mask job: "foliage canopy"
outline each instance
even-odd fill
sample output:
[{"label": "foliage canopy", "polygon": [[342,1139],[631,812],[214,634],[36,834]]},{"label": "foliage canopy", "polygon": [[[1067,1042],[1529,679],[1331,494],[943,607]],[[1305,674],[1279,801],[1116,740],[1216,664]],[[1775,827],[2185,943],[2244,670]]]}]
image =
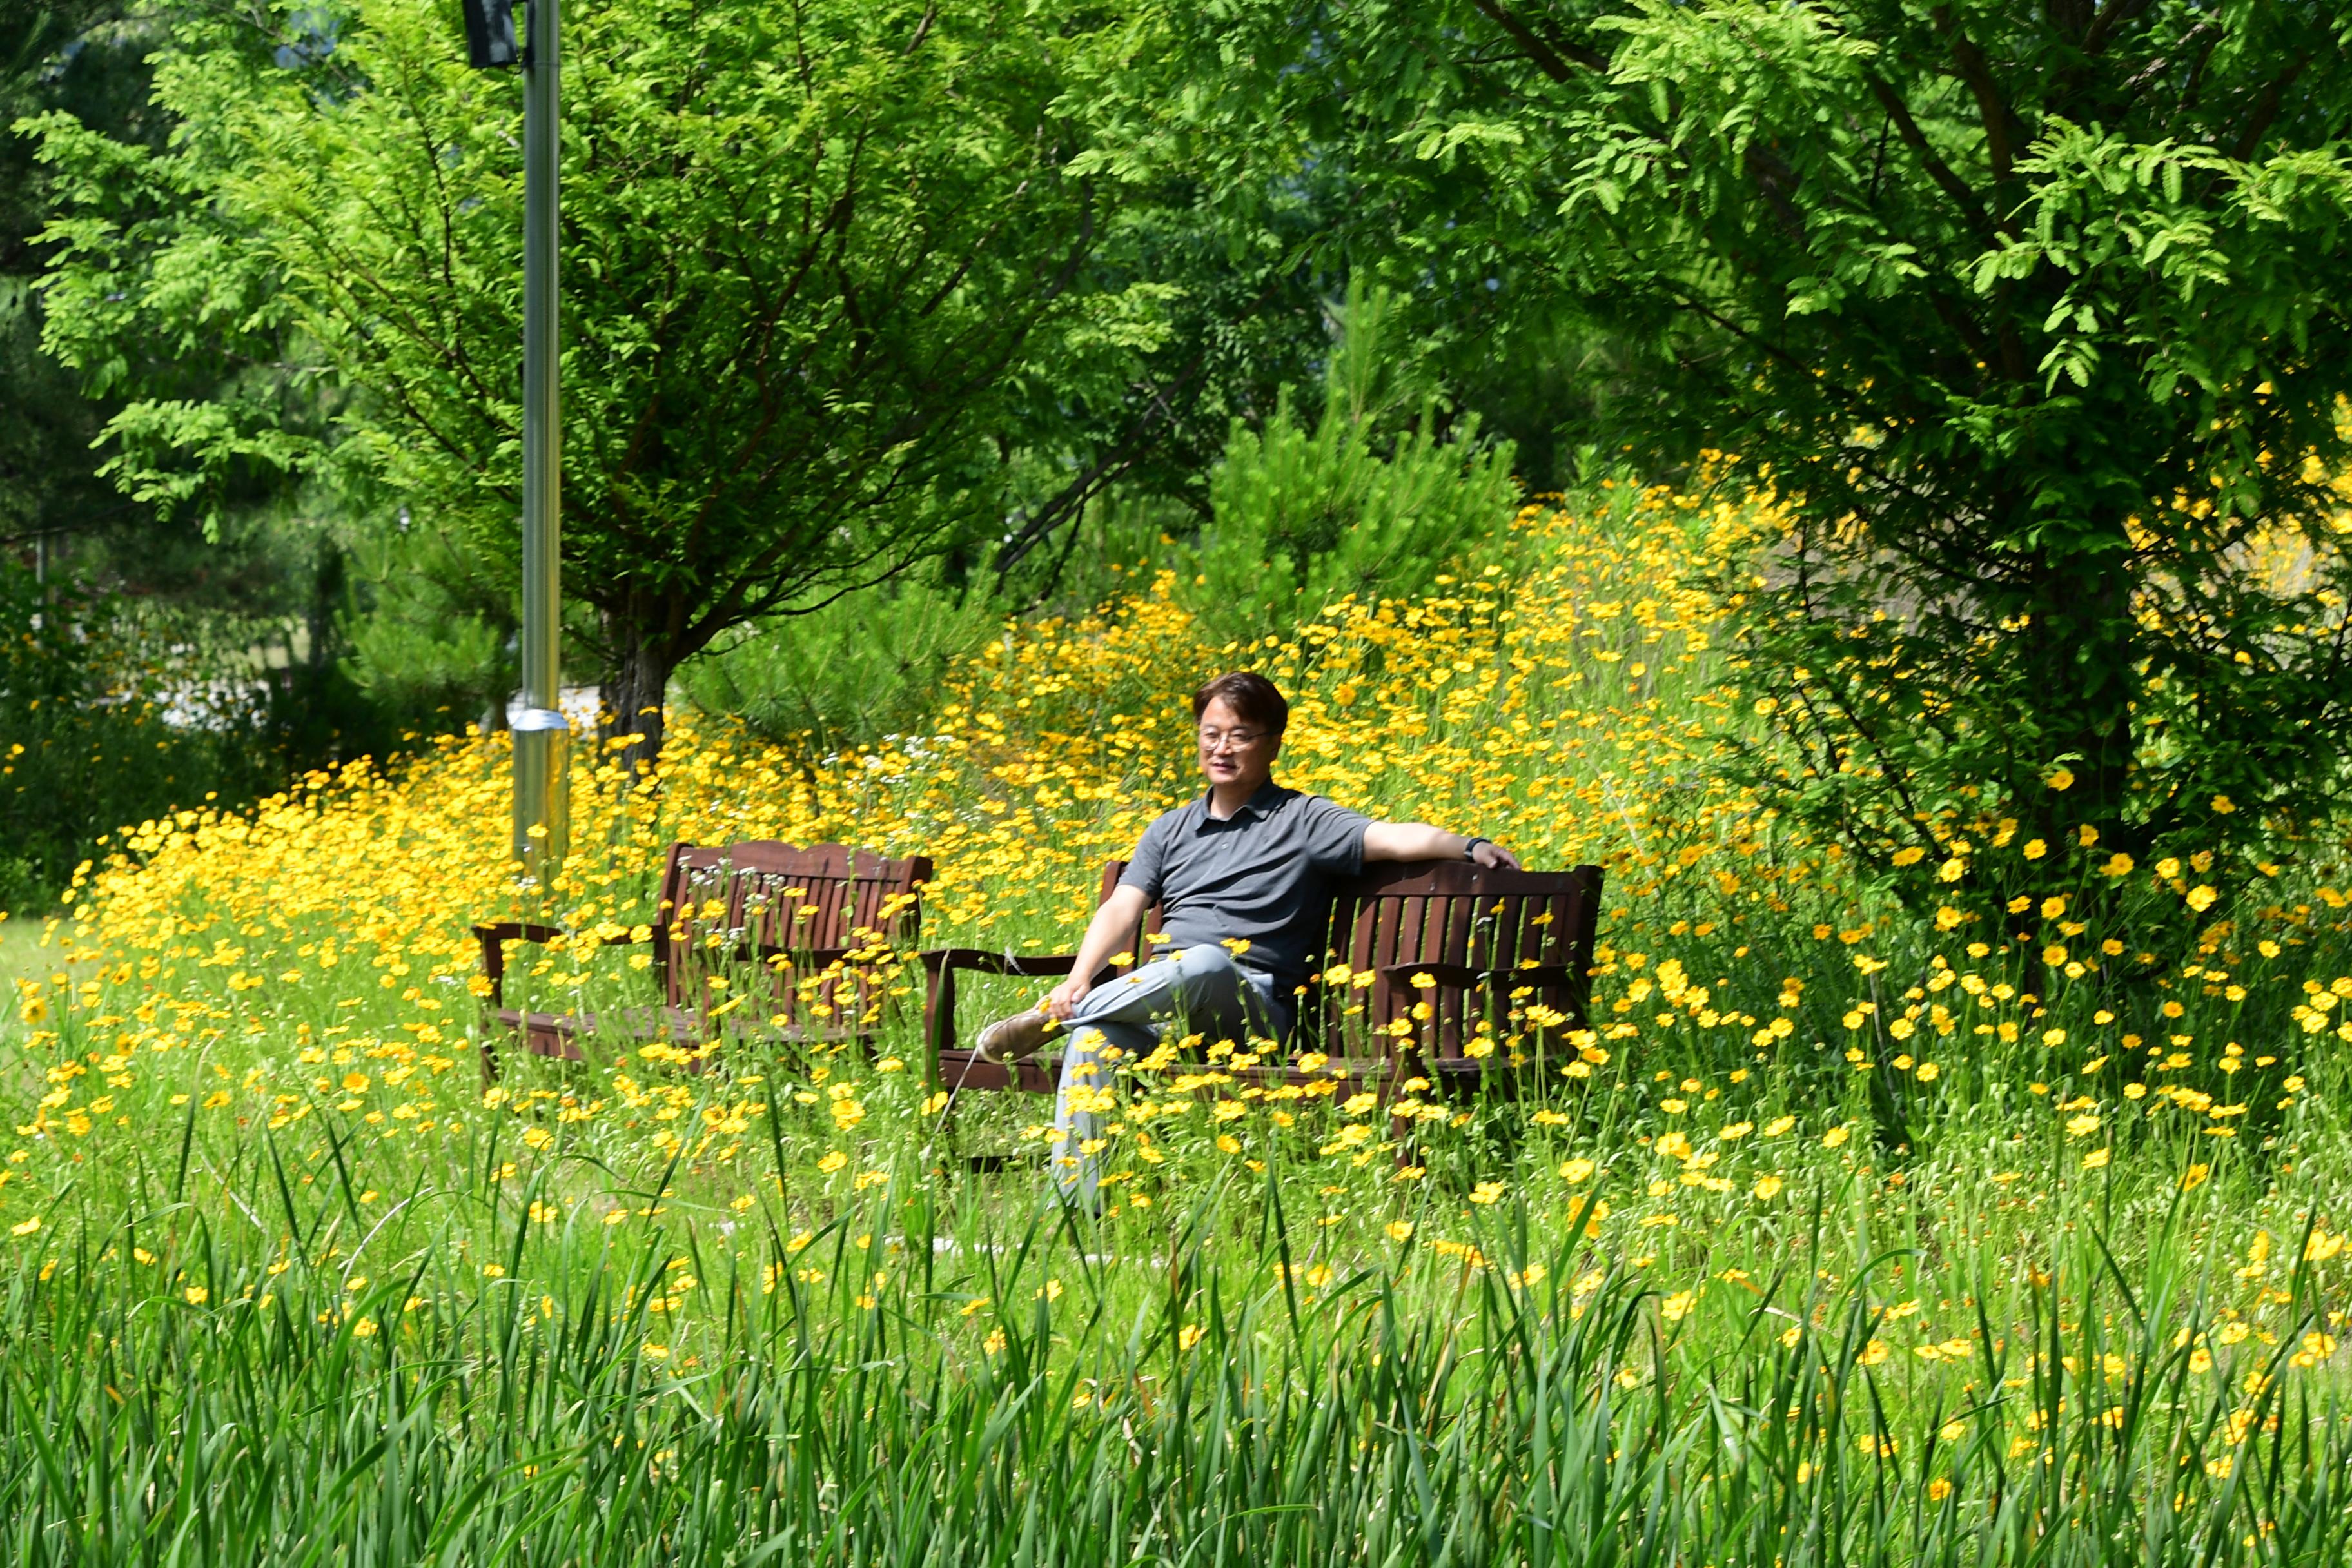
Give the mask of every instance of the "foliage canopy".
[{"label": "foliage canopy", "polygon": [[1525,321],[1564,305],[1634,346],[1606,410],[1608,437],[1644,456],[1729,452],[1728,480],[1775,487],[1788,523],[1759,558],[1741,607],[1750,696],[1769,705],[1781,743],[1754,759],[1804,817],[1833,830],[1924,900],[1942,890],[1899,872],[1977,823],[2057,841],[2089,824],[2102,855],[2290,837],[2336,802],[2345,778],[2332,737],[2352,710],[2339,472],[2352,354],[2341,298],[2352,215],[2346,15],[2330,5],[2070,0],[2063,4],[1584,0],[1350,5],[1303,34],[1291,5],[1241,5],[1238,30],[1167,8],[1163,37],[1225,87],[1138,113],[1117,165],[1140,171],[1163,159],[1346,156],[1367,191],[1352,253],[1442,317],[1488,292]]},{"label": "foliage canopy", "polygon": [[[1080,337],[1076,284],[1100,228],[1092,192],[1064,171],[1074,142],[1057,110],[1059,62],[1086,35],[1024,5],[662,4],[585,9],[566,33],[564,76],[564,551],[568,591],[599,611],[611,706],[657,751],[661,697],[671,669],[730,626],[877,582],[996,504],[1015,374]],[[296,365],[194,398],[137,395],[112,426],[121,479],[162,503],[202,503],[235,466],[256,463],[394,486],[412,505],[467,529],[490,562],[512,556],[520,479],[520,82],[466,70],[451,16],[417,0],[382,0],[339,14],[285,8],[258,35],[241,23],[183,19],[156,86],[182,129],[169,153],[153,157],[55,116],[41,127],[68,202],[48,291],[51,348],[100,383],[130,381],[123,345],[142,339],[244,337],[254,364]]]}]

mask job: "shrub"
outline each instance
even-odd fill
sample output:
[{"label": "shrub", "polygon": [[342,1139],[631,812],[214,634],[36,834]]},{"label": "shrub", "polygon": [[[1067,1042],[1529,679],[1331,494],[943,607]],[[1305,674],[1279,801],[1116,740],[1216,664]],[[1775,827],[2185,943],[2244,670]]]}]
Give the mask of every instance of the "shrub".
[{"label": "shrub", "polygon": [[1230,638],[1283,633],[1347,595],[1410,596],[1425,590],[1454,556],[1507,524],[1520,500],[1510,444],[1481,445],[1477,417],[1466,415],[1445,430],[1436,394],[1415,379],[1396,349],[1394,300],[1382,290],[1351,290],[1325,380],[1321,410],[1310,429],[1286,391],[1261,433],[1235,421],[1223,462],[1210,479],[1213,521],[1200,537],[1198,570],[1184,601],[1212,631]]},{"label": "shrub", "polygon": [[679,672],[688,699],[705,711],[735,715],[761,736],[818,755],[832,754],[911,731],[931,716],[945,672],[997,630],[1005,614],[992,597],[980,591],[961,592],[920,577],[837,600],[804,614],[774,617],[744,626]]},{"label": "shrub", "polygon": [[224,795],[239,799],[280,771],[282,750],[272,732],[279,703],[267,683],[206,670],[194,661],[165,662],[171,649],[138,631],[114,602],[70,584],[41,584],[23,565],[0,563],[0,909],[45,905],[110,830],[179,805]]}]

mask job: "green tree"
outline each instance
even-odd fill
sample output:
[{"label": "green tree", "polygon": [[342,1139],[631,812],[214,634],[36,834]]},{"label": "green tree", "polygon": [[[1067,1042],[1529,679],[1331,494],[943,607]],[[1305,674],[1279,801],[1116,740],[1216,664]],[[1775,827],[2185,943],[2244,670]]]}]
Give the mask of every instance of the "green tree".
[{"label": "green tree", "polygon": [[84,395],[69,372],[40,353],[41,315],[36,286],[47,257],[37,237],[47,225],[49,191],[36,160],[37,142],[10,130],[19,119],[65,110],[126,140],[153,140],[155,117],[146,111],[145,41],[114,0],[75,0],[51,5],[0,0],[0,542],[53,565],[64,541],[78,535],[130,531],[144,520],[99,474],[91,447],[107,412]]},{"label": "green tree", "polygon": [[1171,157],[1345,157],[1391,242],[1360,228],[1352,252],[1438,319],[1486,293],[1517,323],[1571,318],[1605,326],[1630,353],[1599,416],[1611,446],[1675,460],[1710,447],[1738,455],[1729,481],[1774,487],[1785,521],[1739,588],[1752,694],[1769,707],[1780,743],[1758,762],[1798,813],[1836,833],[1925,902],[1954,832],[2077,845],[2090,825],[2098,858],[2289,836],[2336,807],[2347,775],[2335,741],[2352,704],[2339,494],[2352,349],[2341,284],[2352,250],[2350,16],[2318,0],[2053,0],[2053,4],[1598,0],[1307,6],[1265,0],[1209,26],[1173,8],[1159,14],[1163,47],[1220,79],[1179,103],[1135,106],[1120,167]]},{"label": "green tree", "polygon": [[[1103,221],[1095,191],[1066,172],[1078,135],[1057,104],[1066,61],[1092,45],[1081,25],[1026,5],[644,3],[585,8],[566,28],[563,210],[565,592],[596,607],[608,701],[638,761],[657,755],[670,672],[726,629],[772,612],[812,607],[888,576],[1001,505],[1007,403],[1041,362],[1107,341],[1149,343],[1157,307],[1147,291],[1107,296],[1076,287]],[[463,529],[486,561],[512,561],[520,481],[520,81],[466,69],[455,16],[424,0],[383,0],[347,11],[288,6],[252,22],[184,16],[157,69],[157,96],[182,128],[167,155],[116,143],[60,115],[40,124],[68,209],[52,231],[64,252],[47,286],[51,349],[93,379],[137,394],[127,343],[226,342],[267,371],[193,395],[135,396],[112,425],[119,482],[162,505],[209,507],[227,475],[253,465],[386,489],[436,525]]]},{"label": "green tree", "polygon": [[[984,552],[998,587],[1020,604],[1050,599],[1083,535],[1102,549],[1102,506],[1090,531],[1081,515],[1094,500],[1168,500],[1205,520],[1211,510],[1206,479],[1221,458],[1235,419],[1256,426],[1271,417],[1284,388],[1315,382],[1330,341],[1325,326],[1330,298],[1345,290],[1345,270],[1327,242],[1345,217],[1349,187],[1338,171],[1312,170],[1281,178],[1244,226],[1219,221],[1223,195],[1181,165],[1122,184],[1088,268],[1087,288],[1104,294],[1150,297],[1159,314],[1096,334],[1104,352],[1066,355],[1025,381],[1014,437],[1034,472]],[[1108,52],[1096,62],[1108,79],[1074,84],[1073,100],[1118,104],[1121,93],[1181,91],[1177,79]]]}]

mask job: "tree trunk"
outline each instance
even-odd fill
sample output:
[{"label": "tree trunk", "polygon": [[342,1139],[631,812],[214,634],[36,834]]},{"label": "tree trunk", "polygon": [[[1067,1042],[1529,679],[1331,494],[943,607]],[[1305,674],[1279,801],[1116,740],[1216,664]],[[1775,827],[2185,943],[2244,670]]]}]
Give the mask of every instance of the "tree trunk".
[{"label": "tree trunk", "polygon": [[608,745],[633,736],[614,759],[633,781],[659,761],[666,732],[666,689],[675,662],[663,644],[647,633],[641,624],[607,614],[605,620],[610,655],[602,698],[606,712],[604,740]]},{"label": "tree trunk", "polygon": [[2146,847],[2126,824],[2137,743],[2132,702],[2142,650],[2131,610],[2129,574],[2119,567],[2103,570],[2095,561],[2079,555],[2043,571],[2027,640],[2026,679],[2040,689],[2039,719],[2048,763],[2065,754],[2074,783],[2069,790],[2042,795],[2048,833],[2071,835],[2080,824],[2097,827],[2103,846],[2139,852]]}]

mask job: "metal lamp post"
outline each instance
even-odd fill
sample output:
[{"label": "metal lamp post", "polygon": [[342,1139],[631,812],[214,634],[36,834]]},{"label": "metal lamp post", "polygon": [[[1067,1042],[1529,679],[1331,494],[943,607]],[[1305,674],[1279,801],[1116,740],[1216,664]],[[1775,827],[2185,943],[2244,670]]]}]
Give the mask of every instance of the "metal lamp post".
[{"label": "metal lamp post", "polygon": [[470,63],[479,69],[521,65],[525,73],[524,366],[524,472],[521,530],[522,556],[521,705],[511,713],[514,752],[512,851],[543,882],[561,865],[568,847],[569,725],[560,705],[560,415],[558,303],[560,24],[558,0],[530,0],[527,8],[529,47],[516,48],[512,0],[464,0]]}]

